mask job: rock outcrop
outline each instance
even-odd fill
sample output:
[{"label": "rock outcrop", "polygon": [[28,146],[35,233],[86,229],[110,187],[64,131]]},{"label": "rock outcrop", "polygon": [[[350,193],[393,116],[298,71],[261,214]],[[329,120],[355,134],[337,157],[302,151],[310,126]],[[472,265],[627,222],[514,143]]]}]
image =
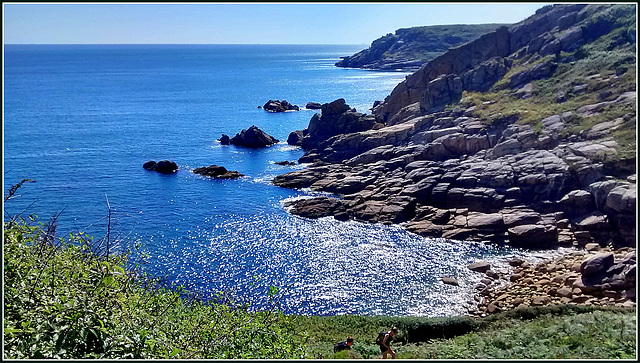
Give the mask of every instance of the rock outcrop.
[{"label": "rock outcrop", "polygon": [[222,134],[221,138],[217,141],[220,141],[221,145],[229,145],[230,143],[230,137],[227,135],[226,134]]},{"label": "rock outcrop", "polygon": [[164,174],[170,174],[174,173],[178,170],[178,166],[175,162],[167,160],[162,160],[158,162],[153,161],[149,161],[143,164],[143,168],[150,171],[155,171]]},{"label": "rock outcrop", "polygon": [[[304,149],[311,150],[300,161],[315,159],[315,154],[324,151],[326,147],[330,145],[330,139],[335,136],[368,130],[383,126],[377,116],[364,114],[357,111],[349,106],[344,99],[339,99],[332,102],[321,105],[321,114],[314,114],[311,119],[306,129],[293,132],[289,137],[289,143],[293,145],[301,145]],[[335,156],[331,160],[338,160]]]},{"label": "rock outcrop", "polygon": [[483,34],[493,31],[503,24],[485,24],[469,25],[461,24],[459,25],[442,25],[417,27],[398,29],[394,34],[390,33],[373,41],[370,47],[353,55],[343,57],[335,66],[342,67],[360,68],[382,70],[416,70],[424,64],[445,52],[450,48],[464,44],[477,38]]},{"label": "rock outcrop", "polygon": [[245,176],[237,171],[228,171],[225,167],[216,165],[209,165],[211,166],[197,168],[193,170],[193,173],[205,176],[216,179],[233,179]]},{"label": "rock outcrop", "polygon": [[302,145],[302,140],[304,137],[304,131],[302,130],[297,130],[292,132],[291,132],[288,137],[287,142],[289,145],[300,146]]},{"label": "rock outcrop", "polygon": [[[635,65],[635,39],[622,30],[634,25],[635,13],[632,6],[569,4],[543,8],[529,19],[509,27],[502,27],[467,44],[453,49],[428,63],[397,86],[391,94],[368,115],[353,111],[342,99],[322,105],[322,114],[313,116],[300,143],[306,152],[299,162],[314,163],[309,167],[276,177],[273,184],[290,188],[307,188],[336,194],[339,199],[293,202],[293,213],[309,217],[332,215],[356,220],[400,224],[410,231],[426,236],[507,243],[523,247],[584,246],[589,243],[618,246],[633,246],[636,242],[635,218],[636,214],[635,156],[624,150],[635,149],[636,101],[635,80],[619,68]],[[614,49],[619,56],[600,68],[594,67],[590,51],[602,47]],[[566,80],[579,70],[593,75],[577,78],[580,84],[568,88]],[[558,90],[566,90],[563,103],[555,101]],[[521,111],[526,104],[537,105]],[[500,96],[481,93],[489,90]],[[527,97],[527,104],[518,102]]]},{"label": "rock outcrop", "polygon": [[269,146],[275,144],[280,141],[269,135],[254,125],[248,129],[244,129],[239,133],[229,140],[229,143],[235,145],[253,148],[259,148]]},{"label": "rock outcrop", "polygon": [[266,111],[275,113],[278,112],[295,111],[299,111],[299,106],[291,104],[285,100],[279,101],[281,100],[268,100],[262,108]]}]

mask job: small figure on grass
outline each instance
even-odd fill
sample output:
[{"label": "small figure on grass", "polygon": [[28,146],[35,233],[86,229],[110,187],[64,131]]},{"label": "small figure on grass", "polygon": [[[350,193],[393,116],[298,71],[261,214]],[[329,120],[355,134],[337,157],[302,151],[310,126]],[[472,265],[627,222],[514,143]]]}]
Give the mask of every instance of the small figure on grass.
[{"label": "small figure on grass", "polygon": [[334,353],[337,352],[345,350],[349,350],[351,349],[351,345],[353,345],[354,339],[351,337],[347,337],[347,339],[346,340],[335,344],[334,347]]}]

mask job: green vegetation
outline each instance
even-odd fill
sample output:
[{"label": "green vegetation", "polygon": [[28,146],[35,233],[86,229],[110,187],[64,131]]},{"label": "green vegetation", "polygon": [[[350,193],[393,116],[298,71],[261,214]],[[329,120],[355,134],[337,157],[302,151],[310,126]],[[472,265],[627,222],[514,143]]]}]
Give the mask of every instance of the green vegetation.
[{"label": "green vegetation", "polygon": [[[399,359],[618,359],[634,359],[636,349],[636,312],[612,308],[602,309],[567,305],[560,306],[519,309],[481,319],[466,317],[440,318],[339,316],[327,317],[300,317],[298,329],[309,333],[308,348],[308,358],[353,359],[376,359],[382,356],[374,341],[379,331],[388,330],[393,324],[401,330],[392,345]],[[333,352],[332,347],[337,341],[344,340],[348,334],[355,338],[351,351]]]},{"label": "green vegetation", "polygon": [[[114,254],[109,252],[109,236],[95,242],[82,233],[72,234],[66,239],[55,237],[55,218],[48,224],[37,223],[37,217],[31,216],[28,221],[15,216],[4,222],[3,256],[4,260],[4,359],[85,359],[98,358],[121,359],[184,359],[297,358],[370,359],[380,358],[379,348],[375,343],[376,334],[395,325],[400,330],[393,343],[398,358],[411,359],[554,358],[592,359],[634,358],[636,347],[636,311],[612,307],[601,308],[572,305],[520,308],[480,319],[464,316],[439,318],[377,316],[289,316],[277,310],[278,290],[272,287],[267,296],[273,304],[270,310],[251,313],[249,304],[236,302],[229,294],[219,293],[214,301],[205,301],[179,286],[169,285],[142,272],[131,254]],[[333,353],[333,345],[349,336],[356,338],[351,350]],[[31,180],[24,180],[10,189],[5,201],[9,200],[23,183]]]},{"label": "green vegetation", "polygon": [[[548,116],[561,114],[567,112],[573,112],[567,129],[563,130],[561,136],[566,137],[577,135],[599,123],[621,119],[625,121],[623,125],[611,134],[620,147],[612,162],[635,159],[636,141],[635,137],[636,121],[636,112],[635,103],[631,102],[604,105],[592,114],[577,114],[576,110],[585,105],[591,105],[614,100],[623,93],[636,90],[636,45],[631,34],[635,32],[635,10],[630,5],[615,5],[603,12],[599,12],[584,21],[583,32],[590,41],[574,51],[544,56],[533,54],[514,60],[509,72],[487,92],[464,92],[461,103],[465,107],[475,106],[474,116],[479,118],[487,124],[498,124],[505,119],[517,119],[519,123],[532,125],[537,132],[542,129],[540,121]],[[551,77],[532,81],[530,91],[511,89],[509,83],[513,76],[529,69],[538,64],[550,62],[557,66]],[[564,95],[563,100],[559,102],[559,95]]]},{"label": "green vegetation", "polygon": [[390,33],[373,41],[370,47],[339,61],[336,65],[343,67],[361,67],[373,69],[417,69],[421,65],[441,55],[451,48],[470,42],[485,34],[493,31],[504,24],[457,24],[455,25],[446,25],[424,26],[398,29],[395,33]]},{"label": "green vegetation", "polygon": [[34,225],[33,219],[28,222],[21,220],[5,222],[4,229],[4,357],[11,359],[46,358],[74,359],[89,358],[177,358],[201,359],[224,358],[299,358],[304,355],[306,334],[294,331],[295,317],[285,316],[277,310],[250,312],[248,305],[235,303],[231,297],[221,294],[216,302],[203,301],[178,286],[168,286],[159,279],[148,276],[135,269],[126,269],[128,255],[100,255],[95,253],[95,244],[83,234],[71,235],[66,241],[55,237],[51,225]]},{"label": "green vegetation", "polygon": [[476,24],[472,25],[462,24],[455,24],[453,25],[445,25],[423,26],[399,29],[393,34],[385,36],[393,41],[388,50],[384,52],[380,58],[382,60],[390,60],[396,58],[418,59],[426,61],[433,59],[453,47],[462,45],[476,39],[482,35],[493,31],[504,24]]}]

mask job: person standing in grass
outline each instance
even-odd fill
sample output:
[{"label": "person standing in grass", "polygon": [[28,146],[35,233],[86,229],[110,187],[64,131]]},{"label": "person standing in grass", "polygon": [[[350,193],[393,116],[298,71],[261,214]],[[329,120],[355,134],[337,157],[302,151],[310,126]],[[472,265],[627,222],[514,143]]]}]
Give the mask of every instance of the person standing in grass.
[{"label": "person standing in grass", "polygon": [[381,333],[381,335],[384,334],[379,340],[380,349],[382,353],[382,359],[387,359],[387,355],[391,355],[391,359],[395,359],[396,355],[395,351],[391,349],[390,345],[393,338],[398,332],[397,327],[392,327],[391,330]]}]

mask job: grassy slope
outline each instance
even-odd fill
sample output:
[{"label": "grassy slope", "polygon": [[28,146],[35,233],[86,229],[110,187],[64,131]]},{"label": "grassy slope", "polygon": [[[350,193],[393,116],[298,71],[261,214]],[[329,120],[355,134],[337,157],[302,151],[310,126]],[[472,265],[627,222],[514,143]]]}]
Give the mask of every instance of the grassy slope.
[{"label": "grassy slope", "polygon": [[[381,356],[378,348],[374,342],[377,333],[395,325],[401,330],[393,345],[399,359],[599,359],[634,358],[636,353],[636,312],[616,309],[595,310],[590,308],[571,306],[556,307],[523,309],[518,313],[501,314],[484,320],[458,318],[374,317],[348,316],[320,317],[297,317],[298,329],[309,333],[308,350],[309,358],[350,359],[375,359]],[[332,347],[334,343],[345,339],[348,334],[356,339],[351,351],[333,353]],[[457,333],[461,335],[443,338],[443,334],[453,335]]]},{"label": "grassy slope", "polygon": [[[624,92],[636,90],[636,43],[629,41],[629,32],[635,32],[635,16],[631,17],[631,13],[610,11],[610,16],[616,16],[613,30],[589,43],[570,53],[563,52],[558,56],[553,55],[541,57],[537,54],[516,60],[508,73],[487,92],[465,92],[461,102],[465,107],[476,106],[475,116],[489,124],[502,118],[513,116],[519,118],[518,122],[532,124],[537,131],[541,129],[540,121],[546,117],[569,111],[575,112],[580,106],[606,101],[611,101]],[[570,127],[564,131],[564,136],[577,135],[582,131],[602,122],[625,117],[631,119],[620,129],[611,134],[620,147],[612,162],[623,160],[636,160],[636,107],[630,103],[622,106],[617,105],[604,108],[601,113],[589,117],[575,115],[571,120]],[[555,60],[559,66],[550,78],[532,81],[532,90],[531,97],[523,99],[507,86],[512,76],[536,64]],[[558,103],[557,97],[560,92],[566,93],[566,102]],[[619,77],[614,77],[617,71],[625,70]]]},{"label": "grassy slope", "polygon": [[399,44],[395,44],[381,56],[381,60],[390,60],[396,58],[422,59],[426,61],[431,60],[446,51],[450,48],[464,44],[476,39],[482,35],[491,32],[503,24],[480,24],[472,25],[460,24],[458,25],[448,25],[426,26],[400,29],[396,31],[396,34],[403,43]]}]

